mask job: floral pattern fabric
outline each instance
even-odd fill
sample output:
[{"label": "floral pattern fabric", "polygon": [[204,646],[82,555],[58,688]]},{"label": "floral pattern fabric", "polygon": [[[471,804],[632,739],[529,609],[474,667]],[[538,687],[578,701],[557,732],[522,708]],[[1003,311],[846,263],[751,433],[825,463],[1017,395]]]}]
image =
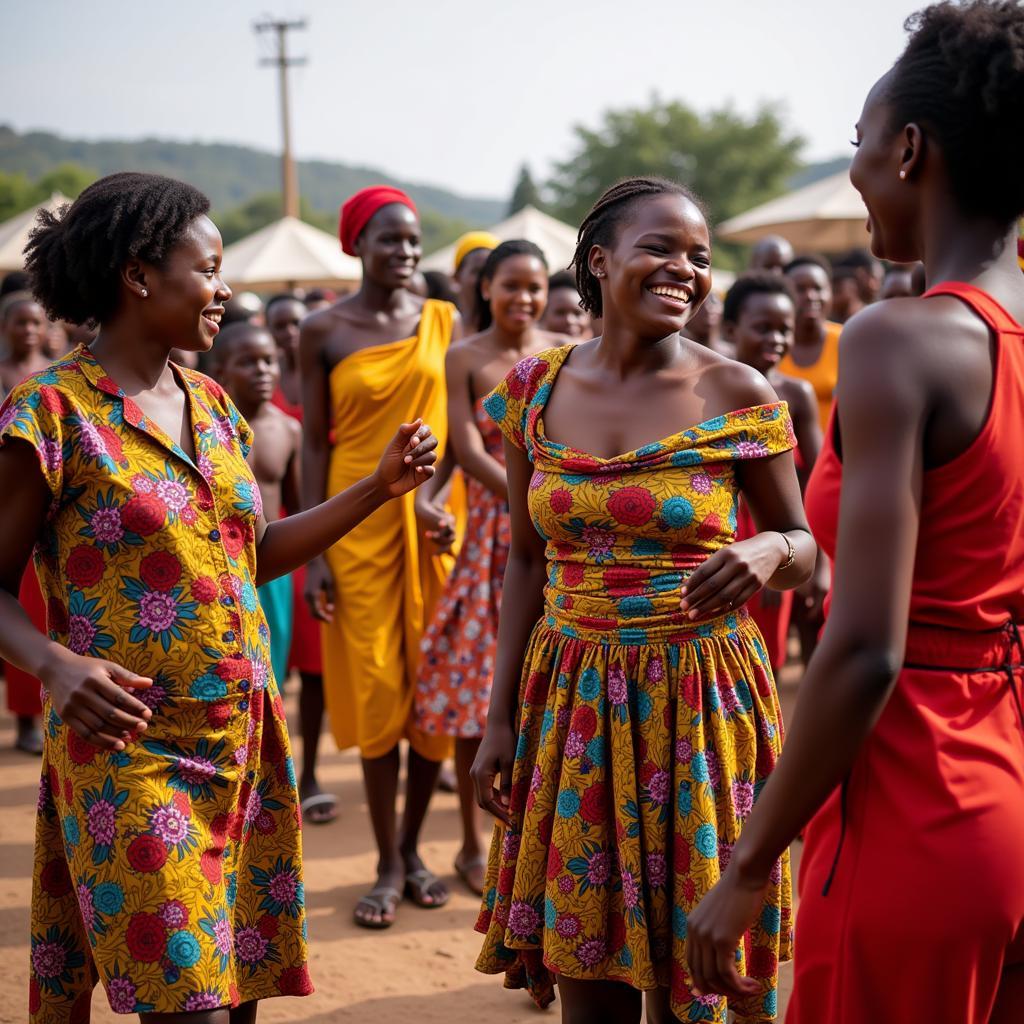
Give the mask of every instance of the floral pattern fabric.
[{"label": "floral pattern fabric", "polygon": [[[510,541],[508,502],[467,474],[467,497],[468,513],[465,536],[453,570],[433,618],[421,642],[421,660],[414,707],[414,725],[423,732],[465,738],[482,738],[490,694],[496,650],[502,588]],[[478,401],[474,406],[474,418],[489,456],[504,462],[502,434]]]},{"label": "floral pattern fabric", "polygon": [[245,459],[252,433],[219,386],[199,373],[176,369],[187,396],[196,454],[194,462],[116,386],[87,349],[81,348],[16,388],[0,409],[0,444],[18,438],[33,446],[53,498],[34,553],[51,638],[80,655],[106,658],[154,681],[152,688],[134,691],[154,712],[147,731],[122,752],[102,752],[66,727],[47,698],[43,704],[45,743],[38,809],[31,934],[30,1017],[37,1024],[87,1019],[91,990],[99,980],[115,1013],[178,1013],[219,1007],[280,994],[306,994],[312,990],[307,970],[298,802],[282,702],[269,662],[269,633],[256,595],[254,525],[261,508],[258,488]]},{"label": "floral pattern fabric", "polygon": [[[486,400],[487,410],[509,440],[525,450],[534,466],[529,495],[530,517],[546,543],[548,567],[544,616],[536,625],[526,651],[519,696],[518,736],[511,795],[512,824],[495,828],[478,930],[486,935],[477,968],[488,973],[505,972],[508,987],[526,986],[541,1004],[551,1000],[551,975],[622,981],[640,989],[670,987],[672,1010],[682,1021],[726,1021],[726,1000],[716,996],[692,996],[685,968],[686,917],[721,875],[747,816],[780,751],[783,721],[761,636],[745,610],[693,624],[679,610],[681,583],[705,558],[734,539],[738,496],[736,462],[786,452],[796,443],[784,402],[730,412],[613,459],[601,459],[548,439],[543,431],[543,410],[560,367],[573,350],[562,347],[522,361]],[[761,981],[759,994],[729,1004],[739,1022],[775,1019],[778,964],[791,950],[791,887],[788,854],[776,865],[757,920],[737,951],[738,970]]]}]

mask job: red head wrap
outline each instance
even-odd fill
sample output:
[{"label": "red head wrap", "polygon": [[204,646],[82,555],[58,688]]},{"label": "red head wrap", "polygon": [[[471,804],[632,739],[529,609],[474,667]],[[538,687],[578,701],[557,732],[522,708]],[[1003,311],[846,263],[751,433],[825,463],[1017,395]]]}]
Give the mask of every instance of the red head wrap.
[{"label": "red head wrap", "polygon": [[418,212],[411,198],[401,190],[388,186],[373,186],[361,190],[349,198],[341,207],[339,223],[339,236],[343,252],[351,256],[355,256],[355,244],[360,234],[374,214],[383,206],[398,203],[407,207],[418,216]]}]

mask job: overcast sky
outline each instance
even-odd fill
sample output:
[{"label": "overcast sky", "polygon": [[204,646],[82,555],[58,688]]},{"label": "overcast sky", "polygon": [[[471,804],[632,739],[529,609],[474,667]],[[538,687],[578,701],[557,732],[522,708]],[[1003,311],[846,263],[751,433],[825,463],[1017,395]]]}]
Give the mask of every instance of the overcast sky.
[{"label": "overcast sky", "polygon": [[170,0],[89,0],[36,0],[3,5],[4,58],[0,66],[0,120],[20,130],[43,129],[74,138],[160,138],[238,142],[276,151],[280,138],[276,72],[257,64],[271,49],[270,38],[255,36],[251,23],[263,14],[308,17],[308,30],[290,34],[290,47],[310,62],[291,73],[295,149],[299,158],[318,157],[377,167],[411,181],[441,184],[466,194],[506,197],[522,160],[528,160],[538,177],[571,152],[573,124],[596,126],[604,109],[645,103],[654,92],[703,110],[729,102],[748,113],[762,101],[782,101],[788,125],[806,137],[810,160],[845,154],[865,92],[898,55],[906,38],[901,23],[920,3],[891,0],[647,0],[266,0]]}]

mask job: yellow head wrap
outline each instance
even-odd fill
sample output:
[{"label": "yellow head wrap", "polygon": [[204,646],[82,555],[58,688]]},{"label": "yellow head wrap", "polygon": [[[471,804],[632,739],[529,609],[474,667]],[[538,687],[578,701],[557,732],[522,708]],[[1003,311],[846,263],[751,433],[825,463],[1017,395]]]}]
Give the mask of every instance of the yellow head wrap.
[{"label": "yellow head wrap", "polygon": [[457,273],[463,260],[469,253],[478,249],[494,250],[500,243],[500,239],[487,231],[473,231],[462,236],[456,244],[456,249],[454,259],[454,273]]}]

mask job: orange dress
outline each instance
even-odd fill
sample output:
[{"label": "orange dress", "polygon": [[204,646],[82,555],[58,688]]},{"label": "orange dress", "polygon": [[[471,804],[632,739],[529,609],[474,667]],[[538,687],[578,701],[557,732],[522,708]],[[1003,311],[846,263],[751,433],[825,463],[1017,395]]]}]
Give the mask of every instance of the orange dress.
[{"label": "orange dress", "polygon": [[[502,586],[510,545],[509,504],[473,477],[467,477],[468,514],[465,538],[443,596],[421,644],[421,662],[415,702],[415,727],[426,733],[468,738],[482,738],[490,694],[496,653]],[[482,399],[474,405],[474,418],[489,456],[504,463],[502,433],[483,409]]]},{"label": "orange dress", "polygon": [[796,364],[790,351],[780,362],[778,367],[779,373],[808,381],[814,389],[818,405],[820,428],[824,431],[827,426],[832,405],[833,397],[838,379],[838,365],[839,343],[842,325],[827,320],[825,327],[825,338],[822,350],[817,361],[807,366]]},{"label": "orange dress", "polygon": [[[998,343],[991,409],[986,424],[970,447],[952,461],[924,473],[905,662],[892,694],[842,787],[838,787],[807,827],[800,879],[801,902],[796,931],[795,984],[787,1024],[906,1024],[988,1024],[1004,968],[1024,966],[1024,712],[1021,695],[1024,647],[1024,465],[1020,458],[1020,432],[1024,417],[1024,331],[990,296],[968,285],[950,282],[926,293],[958,295],[990,326]],[[841,468],[830,429],[807,489],[807,512],[817,539],[830,558],[835,553]],[[1024,1020],[1024,1004],[1010,1009],[1000,1020]]]}]

